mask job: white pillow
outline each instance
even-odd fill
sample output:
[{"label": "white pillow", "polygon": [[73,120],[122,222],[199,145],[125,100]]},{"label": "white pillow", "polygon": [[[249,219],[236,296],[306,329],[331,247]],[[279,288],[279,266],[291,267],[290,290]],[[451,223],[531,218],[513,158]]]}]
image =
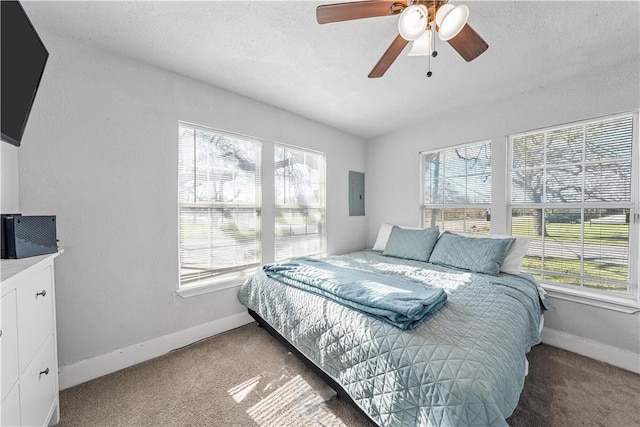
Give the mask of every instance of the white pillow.
[{"label": "white pillow", "polygon": [[521,274],[521,264],[528,251],[528,248],[533,238],[529,237],[507,235],[491,234],[487,235],[483,234],[455,233],[461,235],[469,237],[501,239],[510,238],[515,238],[515,241],[508,253],[499,271],[501,272],[512,274]]},{"label": "white pillow", "polygon": [[[393,226],[394,225],[382,222],[380,226],[378,234],[372,250],[384,251],[390,236]],[[420,227],[402,226],[397,226],[403,229],[421,229]]]}]

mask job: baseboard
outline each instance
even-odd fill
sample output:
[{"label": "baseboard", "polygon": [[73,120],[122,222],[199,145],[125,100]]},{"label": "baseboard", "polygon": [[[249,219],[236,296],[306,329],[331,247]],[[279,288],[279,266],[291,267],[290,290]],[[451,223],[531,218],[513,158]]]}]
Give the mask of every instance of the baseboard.
[{"label": "baseboard", "polygon": [[640,374],[640,355],[633,352],[586,339],[564,332],[545,327],[542,332],[542,342],[551,346],[563,349],[631,371]]},{"label": "baseboard", "polygon": [[213,321],[184,330],[143,342],[102,355],[83,360],[72,364],[59,367],[59,385],[61,390],[71,387],[165,354],[172,350],[191,344],[198,341],[252,322],[253,318],[246,312]]}]

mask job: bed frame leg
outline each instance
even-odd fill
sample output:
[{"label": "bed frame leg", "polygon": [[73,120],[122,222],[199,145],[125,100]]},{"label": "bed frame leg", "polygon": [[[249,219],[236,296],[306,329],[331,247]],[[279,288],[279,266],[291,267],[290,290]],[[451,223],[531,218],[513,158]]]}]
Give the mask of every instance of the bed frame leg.
[{"label": "bed frame leg", "polygon": [[258,327],[263,328],[263,326],[261,322],[262,319],[254,311],[250,309],[248,309],[248,312],[254,319],[255,320]]}]

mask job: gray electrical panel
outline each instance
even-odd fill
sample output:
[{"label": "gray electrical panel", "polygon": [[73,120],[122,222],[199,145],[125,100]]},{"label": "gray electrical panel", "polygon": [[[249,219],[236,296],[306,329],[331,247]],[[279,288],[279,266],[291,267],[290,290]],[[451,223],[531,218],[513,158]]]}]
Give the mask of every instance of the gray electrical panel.
[{"label": "gray electrical panel", "polygon": [[365,216],[365,177],[364,173],[349,171],[349,216]]}]

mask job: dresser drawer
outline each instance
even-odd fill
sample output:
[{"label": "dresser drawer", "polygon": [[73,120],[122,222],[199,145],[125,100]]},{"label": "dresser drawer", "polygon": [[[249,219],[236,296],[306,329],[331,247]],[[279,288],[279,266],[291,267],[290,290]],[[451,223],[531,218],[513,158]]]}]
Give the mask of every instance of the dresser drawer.
[{"label": "dresser drawer", "polygon": [[20,399],[21,417],[22,425],[27,426],[42,426],[48,423],[48,418],[56,401],[56,383],[55,378],[58,374],[56,365],[54,367],[54,334],[51,333],[41,351],[28,370],[22,377],[20,387]]},{"label": "dresser drawer", "polygon": [[52,267],[49,266],[31,275],[17,287],[18,297],[17,301],[19,333],[19,350],[20,372],[24,371],[43,344],[54,328],[53,321],[53,294],[52,290],[53,272]]},{"label": "dresser drawer", "polygon": [[[1,303],[0,308],[1,318],[0,329],[1,333],[0,338],[0,358],[1,376],[0,385],[1,397],[0,402],[4,401],[7,395],[17,381],[19,376],[18,357],[18,340],[16,295],[16,291],[14,290],[1,297]],[[8,425],[3,423],[1,425]]]},{"label": "dresser drawer", "polygon": [[0,407],[0,426],[20,426],[20,412],[19,391],[19,387],[17,384],[10,392],[6,398],[2,403]]}]

